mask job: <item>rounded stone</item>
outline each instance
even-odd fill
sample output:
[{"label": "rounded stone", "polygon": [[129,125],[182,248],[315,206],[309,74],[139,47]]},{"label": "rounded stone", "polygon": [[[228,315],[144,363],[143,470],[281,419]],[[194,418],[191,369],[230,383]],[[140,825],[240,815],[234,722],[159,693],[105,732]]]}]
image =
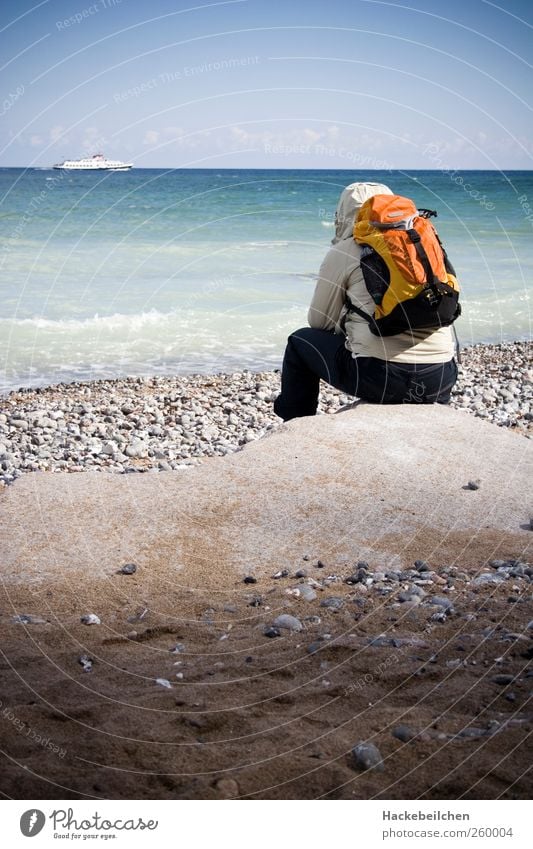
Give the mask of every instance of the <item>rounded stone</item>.
[{"label": "rounded stone", "polygon": [[97,625],[101,624],[101,619],[95,614],[92,613],[88,614],[82,615],[80,620],[82,624],[89,625]]},{"label": "rounded stone", "polygon": [[300,632],[303,628],[302,622],[297,618],[289,614],[282,614],[274,620],[273,625],[274,629],[285,629],[294,632]]},{"label": "rounded stone", "polygon": [[320,606],[326,608],[332,609],[334,610],[338,610],[342,608],[344,604],[344,599],[340,597],[335,597],[333,596],[328,598],[324,599],[320,602]]},{"label": "rounded stone", "polygon": [[317,593],[309,585],[303,584],[295,588],[298,592],[301,599],[305,601],[314,601],[317,597]]},{"label": "rounded stone", "polygon": [[218,779],[215,785],[216,789],[223,798],[237,798],[240,794],[240,789],[238,783],[234,779],[228,778]]},{"label": "rounded stone", "polygon": [[384,772],[384,766],[382,756],[378,748],[373,743],[359,742],[352,750],[352,763],[355,768],[364,771],[373,769],[379,772]]},{"label": "rounded stone", "polygon": [[418,736],[418,732],[410,727],[402,724],[394,728],[391,735],[403,742],[409,742],[413,740]]}]

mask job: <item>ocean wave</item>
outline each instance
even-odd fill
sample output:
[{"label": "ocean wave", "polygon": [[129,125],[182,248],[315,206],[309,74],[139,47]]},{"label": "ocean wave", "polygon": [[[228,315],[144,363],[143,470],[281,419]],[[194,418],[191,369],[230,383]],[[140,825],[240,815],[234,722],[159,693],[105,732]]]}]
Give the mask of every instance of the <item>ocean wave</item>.
[{"label": "ocean wave", "polygon": [[291,245],[290,241],[282,241],[259,241],[261,242],[252,241],[241,244],[235,245],[236,249],[243,250],[259,248],[264,249],[264,248],[281,247],[287,247]]},{"label": "ocean wave", "polygon": [[40,330],[63,331],[108,327],[110,329],[117,329],[122,326],[133,330],[145,325],[157,324],[170,319],[173,313],[165,314],[155,310],[132,315],[117,313],[106,316],[96,314],[91,317],[77,319],[73,318],[63,319],[57,319],[38,317],[19,319],[0,319],[0,326],[23,327],[33,327]]},{"label": "ocean wave", "polygon": [[239,320],[241,330],[247,326],[242,324],[243,319],[249,320],[252,324],[268,322],[269,328],[276,327],[279,321],[285,322],[289,316],[302,310],[292,304],[280,307],[279,303],[273,301],[269,303],[263,302],[257,305],[238,303],[233,306],[220,309],[199,310],[191,306],[164,312],[154,309],[135,314],[116,313],[109,315],[96,314],[86,318],[65,318],[57,319],[38,316],[18,319],[0,318],[0,330],[15,332],[24,328],[43,331],[51,335],[87,334],[97,332],[101,333],[126,331],[128,337],[143,329],[156,328],[160,331],[167,329],[174,333],[179,330],[193,331],[208,325],[226,325],[224,335],[235,337],[234,328],[230,327],[232,317]]}]

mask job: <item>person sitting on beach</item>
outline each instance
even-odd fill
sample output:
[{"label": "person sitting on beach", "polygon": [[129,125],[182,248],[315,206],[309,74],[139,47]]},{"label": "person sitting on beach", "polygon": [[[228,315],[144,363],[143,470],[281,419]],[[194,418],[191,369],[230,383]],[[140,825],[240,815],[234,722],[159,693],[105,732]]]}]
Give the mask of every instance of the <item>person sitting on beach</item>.
[{"label": "person sitting on beach", "polygon": [[320,378],[344,393],[375,403],[448,403],[452,388],[457,378],[457,367],[454,357],[454,341],[451,327],[411,330],[390,336],[376,336],[371,332],[369,323],[359,315],[346,309],[347,294],[353,305],[371,315],[375,305],[366,287],[360,263],[361,249],[353,237],[354,221],[361,206],[369,198],[377,194],[394,194],[386,185],[356,182],[345,188],[341,194],[335,217],[335,237],[319,271],[319,276],[308,314],[309,327],[301,328],[289,336],[282,367],[281,391],[274,403],[274,412],[285,421],[298,417],[315,415],[317,410]]}]

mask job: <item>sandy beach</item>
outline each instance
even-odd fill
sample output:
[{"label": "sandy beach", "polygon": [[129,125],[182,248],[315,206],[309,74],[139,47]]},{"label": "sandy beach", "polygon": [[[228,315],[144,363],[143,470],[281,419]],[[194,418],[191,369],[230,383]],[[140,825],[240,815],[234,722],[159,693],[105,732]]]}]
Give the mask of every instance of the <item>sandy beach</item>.
[{"label": "sandy beach", "polygon": [[[2,793],[11,798],[524,799],[531,795],[532,644],[533,629],[531,535],[528,473],[531,383],[528,345],[468,351],[454,403],[470,410],[386,408],[399,442],[384,465],[376,446],[380,409],[369,405],[280,427],[268,411],[279,375],[197,376],[168,385],[160,380],[120,381],[14,393],[3,404],[3,435],[21,471],[0,495],[5,538],[0,623],[3,685],[0,724],[3,751]],[[414,432],[432,429],[433,416],[458,462],[450,466],[428,465],[427,445]],[[346,459],[338,438],[350,430],[361,458]],[[102,450],[119,430],[129,435],[116,458]],[[352,400],[327,391],[322,410],[335,412]],[[53,446],[72,437],[80,452]],[[170,443],[168,432],[180,430],[183,441]],[[23,466],[31,455],[39,473]]]}]

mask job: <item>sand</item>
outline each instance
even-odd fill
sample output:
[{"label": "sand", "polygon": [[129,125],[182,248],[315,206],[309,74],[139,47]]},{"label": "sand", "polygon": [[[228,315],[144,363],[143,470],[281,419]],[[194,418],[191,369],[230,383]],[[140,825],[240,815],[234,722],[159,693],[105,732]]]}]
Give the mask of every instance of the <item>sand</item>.
[{"label": "sand", "polygon": [[[11,798],[99,798],[414,799],[527,798],[531,793],[531,618],[530,441],[452,409],[362,406],[338,415],[292,422],[231,456],[206,460],[198,468],[152,475],[26,474],[0,496],[0,518],[7,532],[3,548],[0,629],[3,679],[0,729],[4,754],[1,791]],[[355,769],[350,750],[362,740],[379,746],[384,770]],[[283,612],[299,618],[303,630],[268,638],[264,632]],[[317,593],[309,602],[293,593],[305,584]],[[84,626],[79,618],[92,612],[102,624]],[[365,560],[361,583],[345,583]],[[426,594],[418,600],[401,601],[413,588]],[[129,561],[138,567],[133,575],[118,572]],[[446,454],[435,452],[435,433],[446,447]],[[471,479],[480,480],[479,490],[467,488]],[[338,598],[337,610],[321,602]]]}]

